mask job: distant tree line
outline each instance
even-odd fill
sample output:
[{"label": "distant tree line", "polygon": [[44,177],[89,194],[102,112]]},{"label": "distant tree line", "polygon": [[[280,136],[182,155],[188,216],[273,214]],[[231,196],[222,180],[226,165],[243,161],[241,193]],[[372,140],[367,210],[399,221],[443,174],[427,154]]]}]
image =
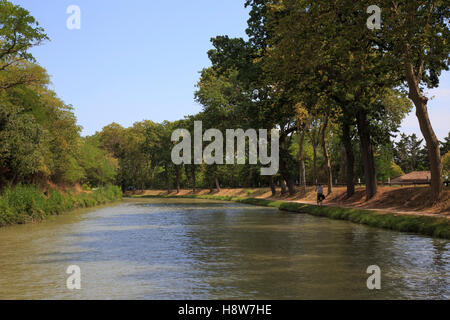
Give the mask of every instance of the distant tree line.
[{"label": "distant tree line", "polygon": [[[394,162],[399,165],[402,170],[406,173],[414,171],[430,171],[430,164],[428,158],[428,152],[426,147],[423,143],[423,139],[419,139],[416,134],[407,135],[402,133],[398,142],[395,143],[394,152]],[[443,156],[443,159],[449,156],[450,148],[450,131],[448,135],[444,140],[440,142],[440,152]],[[444,172],[449,167],[444,164]]]}]

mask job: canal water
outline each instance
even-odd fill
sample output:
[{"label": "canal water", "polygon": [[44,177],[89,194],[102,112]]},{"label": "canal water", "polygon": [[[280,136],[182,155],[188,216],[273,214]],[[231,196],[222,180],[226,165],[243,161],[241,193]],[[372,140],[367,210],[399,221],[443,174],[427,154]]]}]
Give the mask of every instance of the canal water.
[{"label": "canal water", "polygon": [[[224,202],[188,199],[134,199],[95,209],[74,211],[38,224],[0,228],[0,299],[450,299],[450,241],[372,228],[347,222],[284,212],[269,208]],[[81,272],[81,290],[69,290],[66,285],[68,266],[79,265]],[[381,290],[368,290],[367,285],[367,267],[377,265],[381,270]]]}]

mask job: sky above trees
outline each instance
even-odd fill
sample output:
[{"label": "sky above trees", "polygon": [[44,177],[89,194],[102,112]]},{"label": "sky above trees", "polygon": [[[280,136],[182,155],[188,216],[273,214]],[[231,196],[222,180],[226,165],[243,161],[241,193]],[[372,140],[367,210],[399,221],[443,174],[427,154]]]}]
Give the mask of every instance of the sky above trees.
[{"label": "sky above trees", "polygon": [[[13,3],[23,6],[39,21],[52,41],[31,50],[39,63],[48,70],[55,90],[63,100],[73,105],[79,124],[83,126],[83,135],[93,134],[112,121],[128,127],[137,121],[148,119],[158,121],[179,119],[186,115],[196,113],[202,109],[194,100],[195,85],[199,79],[199,71],[210,63],[206,53],[211,47],[210,38],[220,34],[227,34],[233,37],[244,37],[248,12],[244,7],[244,1],[197,0],[193,1],[153,1],[135,0],[131,2],[122,1],[52,0],[28,1],[24,0],[12,0]],[[440,88],[429,91],[428,97],[435,96],[429,103],[430,117],[439,139],[447,136],[450,116],[450,72],[441,75]],[[81,30],[67,30],[66,21],[69,16],[66,12],[67,7],[73,3],[81,7]],[[404,120],[401,131],[422,136],[414,111]]]}]

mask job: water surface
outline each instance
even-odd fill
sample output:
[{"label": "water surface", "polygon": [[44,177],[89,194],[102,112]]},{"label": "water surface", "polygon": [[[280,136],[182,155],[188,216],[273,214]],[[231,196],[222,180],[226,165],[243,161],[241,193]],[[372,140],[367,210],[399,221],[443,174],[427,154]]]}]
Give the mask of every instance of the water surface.
[{"label": "water surface", "polygon": [[[0,229],[0,299],[450,299],[450,241],[372,228],[347,222],[283,212],[274,209],[233,203],[190,199],[141,200],[128,200],[122,203],[95,209],[75,211],[35,225],[15,226]],[[66,289],[66,267],[77,264],[81,268],[82,288],[79,292]],[[382,272],[382,290],[368,291],[366,268],[371,265],[378,265]]]}]

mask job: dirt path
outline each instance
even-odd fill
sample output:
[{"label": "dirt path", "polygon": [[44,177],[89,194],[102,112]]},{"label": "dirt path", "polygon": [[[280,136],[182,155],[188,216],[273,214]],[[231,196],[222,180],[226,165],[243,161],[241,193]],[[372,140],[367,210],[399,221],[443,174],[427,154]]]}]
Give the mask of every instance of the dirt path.
[{"label": "dirt path", "polygon": [[[346,187],[337,187],[333,189],[333,193],[328,196],[322,205],[333,207],[356,208],[371,210],[383,213],[392,213],[404,215],[433,216],[438,216],[445,217],[450,219],[450,189],[444,190],[444,200],[437,206],[431,206],[429,199],[429,192],[427,187],[384,187],[379,187],[379,192],[374,198],[369,201],[365,202],[365,191],[363,187],[357,187],[355,195],[348,199],[346,197]],[[309,204],[316,204],[316,192],[314,187],[308,187],[306,193],[298,192],[293,196],[283,195],[283,197],[277,189],[277,196],[273,198],[269,188],[249,188],[223,189],[219,192],[210,193],[210,190],[198,190],[197,195],[209,195],[224,196],[247,197],[258,198],[270,200],[279,200]],[[135,193],[141,195],[168,195],[168,191],[158,190],[147,190]],[[193,195],[192,190],[183,189],[178,195]],[[174,191],[170,195],[177,195]],[[324,187],[325,194],[328,188]]]}]

